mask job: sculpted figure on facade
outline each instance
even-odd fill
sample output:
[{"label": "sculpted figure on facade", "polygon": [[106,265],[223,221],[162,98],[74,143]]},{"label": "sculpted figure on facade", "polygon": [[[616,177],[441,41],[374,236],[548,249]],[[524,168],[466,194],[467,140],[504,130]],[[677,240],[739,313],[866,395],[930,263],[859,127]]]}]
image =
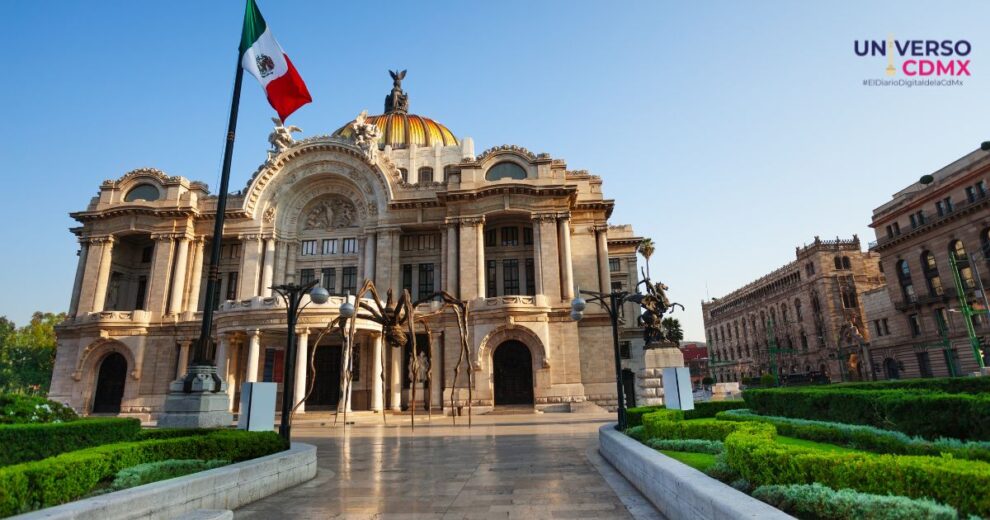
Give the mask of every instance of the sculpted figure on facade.
[{"label": "sculpted figure on facade", "polygon": [[369,160],[374,160],[378,149],[378,141],[381,136],[381,131],[377,125],[367,122],[368,114],[366,109],[357,116],[352,124],[353,135],[355,144],[365,153]]},{"label": "sculpted figure on facade", "polygon": [[268,140],[272,148],[269,153],[269,159],[276,154],[291,146],[295,141],[291,134],[301,132],[301,128],[294,125],[284,126],[282,120],[276,116],[271,119],[275,125],[274,129],[269,135]]},{"label": "sculpted figure on facade", "polygon": [[304,229],[309,230],[344,228],[353,226],[356,220],[356,209],[350,201],[340,198],[333,198],[321,201],[309,212],[306,218]]}]

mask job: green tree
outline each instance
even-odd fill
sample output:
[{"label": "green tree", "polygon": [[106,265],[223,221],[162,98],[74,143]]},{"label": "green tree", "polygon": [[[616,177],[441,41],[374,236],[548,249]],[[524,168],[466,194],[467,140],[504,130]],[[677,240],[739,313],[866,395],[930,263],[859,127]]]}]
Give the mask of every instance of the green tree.
[{"label": "green tree", "polygon": [[683,340],[684,336],[683,330],[677,318],[668,317],[661,320],[661,329],[663,330],[665,338],[669,341],[672,341],[678,343]]},{"label": "green tree", "polygon": [[650,238],[645,238],[637,245],[637,250],[644,258],[646,262],[646,275],[648,279],[650,276],[650,270],[649,261],[655,250],[655,246],[653,240]]},{"label": "green tree", "polygon": [[65,319],[65,314],[43,313],[36,311],[27,325],[16,330],[12,321],[0,316],[0,392],[12,392],[43,395],[47,393],[51,380],[57,343],[54,327]]}]

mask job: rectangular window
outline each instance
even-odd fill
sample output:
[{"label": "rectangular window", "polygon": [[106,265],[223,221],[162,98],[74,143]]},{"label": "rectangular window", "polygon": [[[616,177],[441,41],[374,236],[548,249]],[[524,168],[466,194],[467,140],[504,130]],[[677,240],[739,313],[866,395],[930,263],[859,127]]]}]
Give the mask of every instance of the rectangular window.
[{"label": "rectangular window", "polygon": [[324,239],[322,242],[322,255],[333,255],[338,253],[338,239]]},{"label": "rectangular window", "polygon": [[402,288],[409,291],[411,295],[413,288],[412,268],[412,264],[402,264]]},{"label": "rectangular window", "polygon": [[623,359],[631,359],[631,349],[629,341],[622,341],[619,345],[620,353],[620,357]]},{"label": "rectangular window", "polygon": [[889,335],[890,333],[889,325],[888,324],[888,319],[884,318],[881,320],[884,332],[884,335]]},{"label": "rectangular window", "polygon": [[501,230],[502,237],[501,246],[518,246],[518,227],[503,227]]},{"label": "rectangular window", "polygon": [[283,381],[284,361],[284,351],[273,348],[266,348],[265,353],[262,382],[271,382],[280,383]]},{"label": "rectangular window", "polygon": [[495,228],[485,229],[485,247],[494,247],[496,244],[497,231]]},{"label": "rectangular window", "polygon": [[315,279],[315,269],[302,269],[300,272],[300,285],[305,285],[311,282]]},{"label": "rectangular window", "polygon": [[519,266],[517,259],[504,259],[502,267],[503,267],[504,293],[506,295],[516,295],[520,294]]},{"label": "rectangular window", "polygon": [[342,291],[346,293],[354,294],[356,293],[357,285],[356,266],[349,266],[347,267],[343,267],[342,272]]},{"label": "rectangular window", "polygon": [[612,272],[618,272],[620,269],[620,259],[616,258],[611,258],[607,261],[609,261],[609,271]]},{"label": "rectangular window", "polygon": [[323,268],[321,271],[321,278],[322,276],[321,284],[330,294],[334,294],[336,282],[336,268]]},{"label": "rectangular window", "polygon": [[973,187],[969,186],[965,188],[965,190],[966,195],[969,202],[974,202],[976,199],[976,193]]},{"label": "rectangular window", "polygon": [[936,201],[935,205],[937,214],[940,218],[946,214],[946,210],[942,201]]},{"label": "rectangular window", "polygon": [[919,352],[916,354],[918,362],[921,377],[929,378],[934,376],[933,375],[931,364],[930,357],[928,352]]},{"label": "rectangular window", "polygon": [[[611,287],[612,291],[622,291],[623,289],[623,285],[621,281],[615,281],[611,282]],[[731,328],[730,330],[730,337],[731,335]]]},{"label": "rectangular window", "polygon": [[523,227],[523,241],[524,245],[533,245],[533,229],[530,227]]},{"label": "rectangular window", "polygon": [[151,262],[153,254],[154,246],[147,246],[142,249],[141,259],[141,263],[147,264]]},{"label": "rectangular window", "polygon": [[[145,276],[139,276],[138,280],[135,303],[134,308],[137,310],[145,310],[145,304],[148,278]],[[199,309],[191,309],[195,311]]]},{"label": "rectangular window", "polygon": [[899,236],[901,233],[899,225],[899,223],[895,222],[891,225],[893,226],[894,234],[895,236]]},{"label": "rectangular window", "polygon": [[343,241],[343,254],[357,254],[357,242],[355,238],[344,238]]},{"label": "rectangular window", "polygon": [[526,290],[526,294],[530,296],[535,296],[535,263],[533,258],[527,258],[525,262]]},{"label": "rectangular window", "polygon": [[301,256],[307,256],[316,255],[317,251],[317,240],[305,240],[301,242]]},{"label": "rectangular window", "polygon": [[496,260],[490,260],[486,262],[486,296],[490,298],[497,296],[497,283]]},{"label": "rectangular window", "polygon": [[434,293],[434,264],[429,263],[427,264],[419,264],[418,299],[425,299]]},{"label": "rectangular window", "polygon": [[229,272],[228,275],[227,283],[226,300],[235,300],[237,296],[238,272]]},{"label": "rectangular window", "polygon": [[981,180],[977,182],[976,187],[977,194],[979,198],[983,198],[986,194],[987,192],[985,182]]},{"label": "rectangular window", "polygon": [[916,314],[912,314],[908,316],[909,326],[913,336],[919,336],[922,334],[922,330],[919,316]]},{"label": "rectangular window", "polygon": [[887,227],[886,225],[886,231],[887,237],[888,239],[893,238],[893,231],[892,226],[888,225]]}]

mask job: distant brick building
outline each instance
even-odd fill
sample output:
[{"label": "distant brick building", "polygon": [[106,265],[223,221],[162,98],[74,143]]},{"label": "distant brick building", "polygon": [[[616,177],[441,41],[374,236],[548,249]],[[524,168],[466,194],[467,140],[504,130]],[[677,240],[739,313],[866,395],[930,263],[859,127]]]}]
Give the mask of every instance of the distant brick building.
[{"label": "distant brick building", "polygon": [[682,343],[680,349],[684,357],[685,366],[689,367],[691,376],[692,386],[697,387],[701,385],[704,378],[709,375],[709,370],[708,366],[709,354],[707,346],[703,343]]},{"label": "distant brick building", "polygon": [[859,238],[854,235],[851,240],[822,240],[817,236],[812,244],[796,248],[794,261],[723,297],[701,303],[713,374],[717,382],[740,381],[744,378],[772,374],[774,365],[779,365],[781,377],[784,381],[825,377],[832,381],[869,379],[871,368],[863,357],[863,343],[870,341],[865,325],[866,321],[860,295],[885,284],[876,253],[861,251]]}]

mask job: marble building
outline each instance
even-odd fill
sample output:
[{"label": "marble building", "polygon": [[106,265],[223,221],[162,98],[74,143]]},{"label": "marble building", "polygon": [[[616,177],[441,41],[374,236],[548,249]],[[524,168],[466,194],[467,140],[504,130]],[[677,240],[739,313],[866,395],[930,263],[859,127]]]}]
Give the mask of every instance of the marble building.
[{"label": "marble building", "polygon": [[[344,297],[370,278],[382,292],[408,289],[415,299],[442,289],[470,302],[469,332],[476,407],[513,404],[561,408],[584,400],[614,407],[616,390],[608,316],[593,307],[577,324],[568,317],[576,287],[607,291],[616,283],[633,288],[638,281],[632,228],[608,225],[615,202],[604,197],[602,179],[583,170],[569,170],[564,160],[516,146],[497,146],[476,154],[471,138],[459,138],[443,124],[408,112],[409,98],[396,81],[381,115],[361,116],[330,134],[294,140],[290,128],[276,127],[267,158],[227,203],[215,323],[215,358],[220,374],[228,381],[231,407],[236,410],[241,383],[255,381],[281,382],[286,338],[286,305],[270,290],[273,285],[319,279],[332,295],[328,303],[307,305],[298,327],[297,397],[313,386],[304,410],[335,410],[342,400],[339,383],[342,338],[338,335],[316,336],[337,314]],[[185,371],[200,324],[217,198],[203,183],[144,167],[104,182],[84,210],[72,213],[80,248],[68,319],[58,327],[58,348],[50,396],[88,414],[123,414],[155,419],[162,410],[169,383]],[[351,409],[380,411],[407,409],[409,400],[408,349],[384,348],[378,326],[358,320]],[[447,405],[451,396],[466,400],[466,377],[452,384],[459,342],[453,317],[438,324],[429,346],[425,334],[418,342],[430,359],[434,384],[426,392],[434,409]],[[635,342],[633,316],[622,336]]]}]

